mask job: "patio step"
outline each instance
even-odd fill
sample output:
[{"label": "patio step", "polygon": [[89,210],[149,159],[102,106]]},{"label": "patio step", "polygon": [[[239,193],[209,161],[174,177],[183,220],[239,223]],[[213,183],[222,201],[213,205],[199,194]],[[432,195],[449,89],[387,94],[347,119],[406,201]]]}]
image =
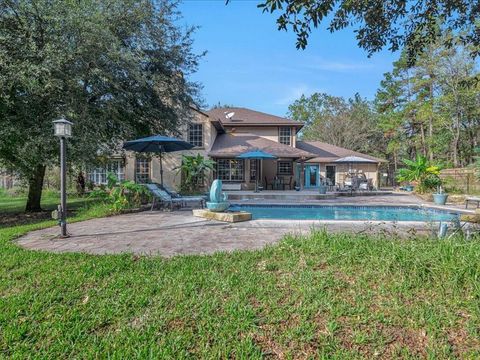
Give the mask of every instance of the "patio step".
[{"label": "patio step", "polygon": [[336,194],[325,194],[303,193],[271,193],[265,192],[255,193],[251,192],[247,193],[237,192],[228,192],[228,199],[231,200],[283,200],[302,201],[315,200],[332,199],[336,198]]}]

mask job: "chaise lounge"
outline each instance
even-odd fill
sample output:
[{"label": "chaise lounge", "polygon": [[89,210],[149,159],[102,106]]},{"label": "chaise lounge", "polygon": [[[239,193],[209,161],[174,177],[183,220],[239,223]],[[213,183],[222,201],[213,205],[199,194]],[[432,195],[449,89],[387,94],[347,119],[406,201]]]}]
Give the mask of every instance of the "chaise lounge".
[{"label": "chaise lounge", "polygon": [[152,211],[157,203],[162,203],[166,204],[172,211],[176,205],[178,208],[187,207],[188,204],[199,204],[201,208],[204,208],[205,202],[205,197],[198,196],[187,196],[185,197],[177,194],[177,196],[173,196],[166,191],[155,184],[151,183],[145,185],[152,195],[153,197],[151,209]]}]

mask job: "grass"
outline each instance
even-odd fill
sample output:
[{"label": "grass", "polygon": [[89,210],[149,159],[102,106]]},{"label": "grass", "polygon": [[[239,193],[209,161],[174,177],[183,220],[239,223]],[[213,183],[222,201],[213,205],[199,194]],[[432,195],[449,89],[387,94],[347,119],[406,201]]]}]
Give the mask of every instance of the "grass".
[{"label": "grass", "polygon": [[[30,230],[53,225],[49,222],[0,229],[0,356],[7,358],[97,358],[101,357],[124,358],[338,358],[479,358],[480,351],[480,240],[427,240],[405,241],[340,234],[334,235],[319,232],[306,237],[287,237],[279,244],[260,251],[221,253],[210,256],[187,256],[168,259],[122,255],[97,256],[82,254],[55,254],[23,250],[12,243],[13,239]],[[87,211],[79,212],[76,221],[104,215],[108,212],[101,207],[92,207]]]},{"label": "grass", "polygon": [[[17,195],[13,196],[8,194],[5,192],[0,191],[0,214],[5,214],[20,213],[24,211],[27,199],[27,195]],[[57,192],[48,191],[44,191],[42,195],[42,200],[41,205],[43,209],[50,211],[54,210],[60,202],[60,194]],[[68,198],[68,204],[71,209],[76,209],[83,206],[88,203],[92,201],[92,200],[88,198],[69,195]]]}]

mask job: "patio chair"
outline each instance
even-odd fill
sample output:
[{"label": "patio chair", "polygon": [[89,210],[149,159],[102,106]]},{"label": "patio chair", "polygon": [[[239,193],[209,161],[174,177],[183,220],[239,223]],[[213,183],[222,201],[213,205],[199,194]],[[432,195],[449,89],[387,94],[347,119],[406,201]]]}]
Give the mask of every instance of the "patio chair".
[{"label": "patio chair", "polygon": [[291,175],[287,184],[285,181],[283,184],[283,190],[285,190],[286,186],[288,186],[290,191],[291,190],[293,189],[293,183],[292,185],[293,179],[293,178]]},{"label": "patio chair", "polygon": [[172,211],[176,204],[179,208],[184,207],[189,203],[199,203],[202,209],[204,208],[205,198],[203,197],[184,197],[179,195],[178,197],[173,197],[166,191],[160,188],[155,184],[144,184],[151,193],[153,197],[151,209],[152,211],[158,200],[168,205],[168,206]]}]

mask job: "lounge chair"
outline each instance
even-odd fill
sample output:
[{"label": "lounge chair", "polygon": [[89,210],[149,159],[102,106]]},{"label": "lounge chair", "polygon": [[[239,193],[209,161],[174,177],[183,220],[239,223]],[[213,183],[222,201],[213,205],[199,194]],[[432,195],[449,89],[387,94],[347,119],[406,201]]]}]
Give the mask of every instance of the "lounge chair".
[{"label": "lounge chair", "polygon": [[467,210],[469,202],[472,202],[477,204],[477,208],[479,208],[480,206],[480,197],[467,197],[465,200],[465,207]]},{"label": "lounge chair", "polygon": [[205,199],[204,197],[195,197],[191,196],[185,197],[179,195],[178,197],[173,197],[166,191],[155,184],[144,184],[151,193],[153,197],[151,209],[152,211],[158,200],[168,205],[171,210],[173,210],[175,205],[179,207],[185,207],[189,203],[198,203],[202,208],[204,207]]}]

